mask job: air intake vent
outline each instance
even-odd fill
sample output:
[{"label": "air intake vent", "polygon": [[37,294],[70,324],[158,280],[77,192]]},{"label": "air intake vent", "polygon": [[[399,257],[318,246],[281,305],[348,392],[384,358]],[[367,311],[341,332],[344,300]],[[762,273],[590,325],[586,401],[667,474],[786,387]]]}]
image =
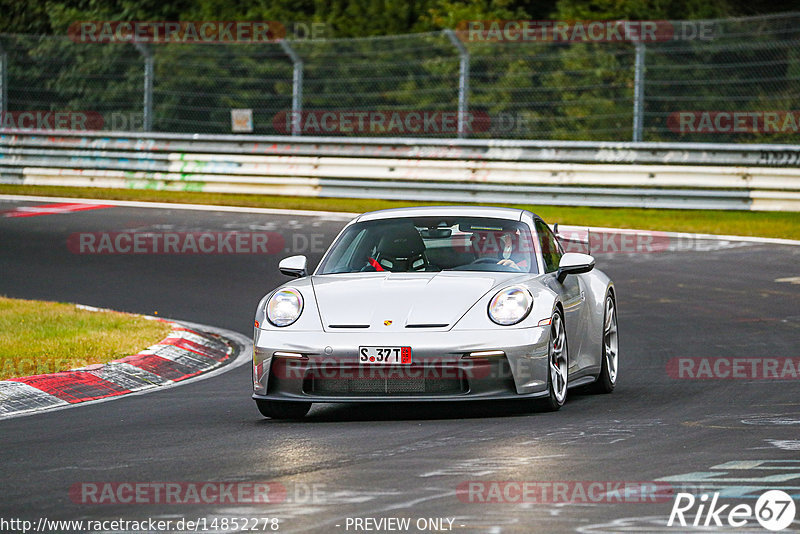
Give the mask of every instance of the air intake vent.
[{"label": "air intake vent", "polygon": [[436,323],[429,323],[427,324],[410,324],[406,325],[406,328],[441,328],[449,326],[447,323],[440,324]]},{"label": "air intake vent", "polygon": [[[416,395],[452,395],[465,394],[470,390],[466,379],[460,371],[455,378],[345,378],[315,375],[313,371],[305,377],[303,384],[303,393],[331,396],[365,396],[374,395],[378,396],[387,395],[411,396]],[[330,375],[330,370],[325,372]]]},{"label": "air intake vent", "polygon": [[369,328],[369,325],[351,324],[332,324],[328,325],[329,328],[342,329],[364,329]]}]

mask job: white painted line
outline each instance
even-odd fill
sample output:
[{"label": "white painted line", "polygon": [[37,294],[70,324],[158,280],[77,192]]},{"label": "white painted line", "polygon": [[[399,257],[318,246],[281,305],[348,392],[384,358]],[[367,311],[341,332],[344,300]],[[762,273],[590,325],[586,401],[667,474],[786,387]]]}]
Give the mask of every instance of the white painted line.
[{"label": "white painted line", "polygon": [[721,240],[762,243],[788,245],[796,246],[800,245],[800,240],[794,240],[778,238],[772,238],[748,236],[722,235],[680,232],[673,232],[654,230],[632,229],[624,229],[605,227],[577,226],[573,225],[559,224],[559,230],[564,229],[572,231],[588,229],[591,232],[595,232],[599,233],[606,232],[629,233],[633,234],[640,233],[649,233],[656,232],[660,235],[679,238],[709,240]]},{"label": "white painted line", "polygon": [[[284,209],[210,205],[155,202],[127,201],[77,198],[16,195],[6,195],[0,195],[0,200],[41,202],[64,201],[69,201],[111,205],[123,207],[190,210],[203,211],[218,211],[238,213],[253,213],[295,216],[324,217],[337,220],[349,220],[355,218],[360,213]],[[667,236],[700,239],[738,241],[799,246],[800,240],[746,236],[706,234],[679,232],[667,232],[655,230],[626,229],[559,224],[559,228],[574,229],[587,229],[591,231],[600,232],[620,231],[634,233],[657,232]]]},{"label": "white painted line", "polygon": [[[100,308],[87,305],[79,304],[75,304],[75,308],[82,310],[94,312],[111,312],[112,310],[104,308]],[[149,316],[148,319],[150,318]]]},{"label": "white painted line", "polygon": [[106,204],[121,207],[186,210],[205,211],[217,211],[239,213],[251,213],[296,216],[323,217],[332,218],[338,220],[349,220],[359,215],[355,213],[268,208],[211,205],[158,202],[131,201],[75,198],[19,195],[0,195],[0,200],[40,202],[68,201],[92,204]]}]

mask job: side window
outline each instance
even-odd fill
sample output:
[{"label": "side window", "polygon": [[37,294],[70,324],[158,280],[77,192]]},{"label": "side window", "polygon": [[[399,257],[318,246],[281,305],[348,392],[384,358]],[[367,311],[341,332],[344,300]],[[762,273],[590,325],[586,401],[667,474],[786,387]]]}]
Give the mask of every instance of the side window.
[{"label": "side window", "polygon": [[536,219],[535,225],[545,265],[545,272],[553,272],[557,271],[561,259],[562,253],[557,241],[554,235],[548,226],[540,220]]}]

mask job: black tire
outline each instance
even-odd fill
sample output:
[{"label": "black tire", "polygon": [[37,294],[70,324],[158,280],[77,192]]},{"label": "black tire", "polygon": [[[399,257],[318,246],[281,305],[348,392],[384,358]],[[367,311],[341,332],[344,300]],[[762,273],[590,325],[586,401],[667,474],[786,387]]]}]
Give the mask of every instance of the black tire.
[{"label": "black tire", "polygon": [[263,400],[257,399],[256,403],[259,410],[262,415],[273,419],[301,419],[308,413],[312,405],[312,402],[292,402]]},{"label": "black tire", "polygon": [[[619,353],[617,331],[616,304],[613,295],[608,294],[604,306],[603,331],[601,342],[602,357],[601,360],[601,371],[596,381],[591,387],[592,393],[604,394],[608,394],[614,391],[617,381],[618,375]],[[609,344],[616,353],[612,359],[608,350]],[[613,335],[613,340],[608,339],[609,334]],[[608,315],[609,313],[613,314],[610,321]],[[613,364],[613,374],[611,370]]]},{"label": "black tire", "polygon": [[[567,395],[567,386],[566,377],[561,377],[558,384],[554,383],[553,365],[559,360],[559,366],[564,365],[564,372],[568,372],[568,344],[562,315],[561,311],[557,309],[554,313],[551,322],[551,337],[548,347],[548,363],[547,382],[548,396],[534,401],[535,411],[550,412],[558,411],[564,405]],[[555,356],[557,342],[556,338],[560,335],[555,330],[560,328],[563,344],[560,356]],[[562,395],[557,394],[557,390],[562,391]],[[564,381],[562,385],[560,380]]]}]

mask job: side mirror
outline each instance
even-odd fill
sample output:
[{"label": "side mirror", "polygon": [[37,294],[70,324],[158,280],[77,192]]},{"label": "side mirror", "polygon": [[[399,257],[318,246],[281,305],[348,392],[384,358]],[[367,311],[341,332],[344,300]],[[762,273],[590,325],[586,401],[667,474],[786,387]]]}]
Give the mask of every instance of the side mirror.
[{"label": "side mirror", "polygon": [[305,277],[307,274],[307,258],[303,255],[295,255],[281,260],[279,264],[279,269],[282,274],[293,277]]},{"label": "side mirror", "polygon": [[567,275],[585,273],[591,271],[595,265],[595,259],[590,255],[579,253],[565,253],[560,260],[557,276],[558,281],[563,283],[563,282]]}]

